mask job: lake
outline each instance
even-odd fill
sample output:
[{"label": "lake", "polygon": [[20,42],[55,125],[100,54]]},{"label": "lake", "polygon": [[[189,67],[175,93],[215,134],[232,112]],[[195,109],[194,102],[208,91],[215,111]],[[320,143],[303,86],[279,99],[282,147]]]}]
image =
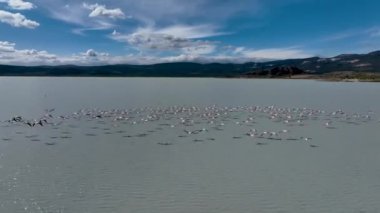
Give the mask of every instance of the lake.
[{"label": "lake", "polygon": [[120,212],[191,213],[302,212],[353,212],[380,212],[380,115],[380,83],[349,83],[302,80],[199,79],[195,78],[26,78],[0,77],[0,212],[40,212],[53,213],[74,212],[89,213]]}]

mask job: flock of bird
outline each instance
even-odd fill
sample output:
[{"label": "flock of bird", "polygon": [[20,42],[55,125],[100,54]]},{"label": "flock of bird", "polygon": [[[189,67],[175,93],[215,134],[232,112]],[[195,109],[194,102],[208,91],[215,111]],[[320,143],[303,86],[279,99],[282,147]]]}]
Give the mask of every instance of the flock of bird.
[{"label": "flock of bird", "polygon": [[[359,125],[376,120],[376,114],[371,111],[364,113],[347,113],[340,109],[335,111],[329,112],[320,109],[300,108],[285,108],[273,106],[250,106],[226,107],[213,105],[205,107],[189,106],[148,107],[129,109],[114,109],[110,110],[90,109],[84,109],[65,115],[55,115],[55,109],[46,109],[42,115],[35,119],[28,119],[21,116],[16,116],[6,121],[2,121],[0,127],[9,127],[16,126],[22,128],[51,128],[57,130],[65,128],[78,128],[86,122],[97,125],[89,128],[96,133],[83,133],[87,136],[95,136],[99,134],[119,134],[124,138],[140,138],[147,137],[155,133],[166,134],[168,129],[176,135],[167,141],[158,141],[157,145],[172,145],[182,139],[187,138],[194,142],[217,141],[216,132],[225,131],[232,134],[223,135],[223,139],[239,140],[244,139],[252,141],[258,145],[265,145],[272,141],[301,141],[314,148],[319,146],[312,143],[312,137],[295,135],[299,128],[316,123],[326,129],[337,129],[340,123]],[[60,131],[60,136],[50,136],[51,141],[45,142],[46,145],[55,145],[54,140],[71,138],[70,131]],[[143,126],[143,132],[135,133],[129,130],[134,126]],[[32,141],[40,141],[37,135],[25,135],[26,138]],[[4,141],[11,141],[13,138],[0,138]],[[24,134],[24,131],[17,131],[16,134]]]}]

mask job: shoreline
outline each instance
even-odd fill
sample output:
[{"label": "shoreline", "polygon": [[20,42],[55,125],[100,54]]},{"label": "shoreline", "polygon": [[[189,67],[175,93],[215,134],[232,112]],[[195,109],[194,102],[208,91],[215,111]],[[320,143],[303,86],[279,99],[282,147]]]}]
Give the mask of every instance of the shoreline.
[{"label": "shoreline", "polygon": [[30,77],[47,78],[51,77],[58,78],[200,78],[231,79],[254,79],[271,80],[269,79],[278,80],[312,80],[334,82],[346,82],[350,83],[365,82],[380,83],[380,74],[376,73],[351,73],[347,74],[346,72],[331,72],[333,73],[319,74],[302,74],[290,76],[248,76],[244,75],[238,76],[128,76],[98,75],[0,75],[0,77]]},{"label": "shoreline", "polygon": [[369,72],[359,72],[345,71],[342,71],[338,72],[333,72],[321,74],[301,74],[289,76],[285,77],[286,76],[280,77],[282,76],[274,76],[270,77],[270,76],[265,77],[255,76],[249,76],[245,78],[260,79],[273,79],[306,80],[317,80],[321,81],[340,82],[348,82],[352,83],[359,82],[380,82],[380,75],[379,73]]}]

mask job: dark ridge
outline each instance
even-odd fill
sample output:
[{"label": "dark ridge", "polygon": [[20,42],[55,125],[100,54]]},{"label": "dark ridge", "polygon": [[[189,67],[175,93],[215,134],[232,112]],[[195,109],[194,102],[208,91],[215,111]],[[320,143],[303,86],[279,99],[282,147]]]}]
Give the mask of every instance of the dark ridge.
[{"label": "dark ridge", "polygon": [[366,54],[345,54],[330,58],[324,58],[314,57],[302,59],[291,59],[257,63],[253,62],[238,64],[226,63],[228,64],[216,63],[205,64],[186,62],[170,63],[166,63],[150,65],[130,65],[126,64],[97,66],[78,66],[74,65],[54,66],[22,66],[0,65],[0,76],[56,76],[109,77],[252,77],[256,76],[269,77],[283,77],[301,74],[327,74],[327,73],[348,71],[355,72],[365,72],[380,73],[380,50]]}]

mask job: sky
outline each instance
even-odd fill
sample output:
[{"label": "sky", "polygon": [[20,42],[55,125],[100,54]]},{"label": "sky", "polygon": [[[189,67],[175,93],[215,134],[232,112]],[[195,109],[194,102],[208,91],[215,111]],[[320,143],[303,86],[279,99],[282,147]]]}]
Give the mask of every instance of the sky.
[{"label": "sky", "polygon": [[263,61],[293,58],[322,57],[330,57],[345,53],[366,53],[380,49],[380,0],[374,0],[168,0],[0,0],[0,64],[23,65],[62,65],[66,64],[85,65],[124,64],[148,64],[174,62],[225,63],[242,63],[252,61]]}]

